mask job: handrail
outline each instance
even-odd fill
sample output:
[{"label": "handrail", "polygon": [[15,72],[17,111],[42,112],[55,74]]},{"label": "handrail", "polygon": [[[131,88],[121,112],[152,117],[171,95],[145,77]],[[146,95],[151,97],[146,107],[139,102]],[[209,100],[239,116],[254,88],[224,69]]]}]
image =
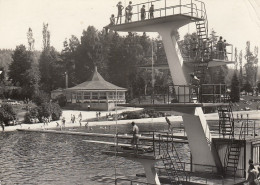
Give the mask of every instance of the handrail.
[{"label": "handrail", "polygon": [[[159,12],[160,14],[159,18],[160,17],[163,17],[169,15],[175,15],[180,14],[187,15],[187,14],[193,17],[202,18],[206,17],[206,13],[205,4],[199,1],[195,0],[180,0],[179,3],[179,4],[172,6],[167,6],[167,0],[151,0],[153,1],[135,4],[132,5],[132,11],[130,17],[136,16],[137,14],[137,17],[133,22],[138,21],[140,21],[140,14],[141,14],[140,10],[142,5],[147,5],[148,9],[148,11],[144,11],[147,13],[148,12],[149,13],[149,9],[150,5],[157,2],[165,2],[164,5],[160,4],[159,7],[163,7],[161,8],[154,9],[154,14]],[[167,10],[170,10],[168,9],[173,9],[173,12],[169,14],[168,14]],[[121,15],[120,18],[121,19],[124,17],[126,17],[126,15]],[[201,6],[200,7],[199,9],[196,3],[197,3]],[[115,17],[115,19],[118,19],[120,17]],[[121,21],[120,20],[120,24],[125,24],[123,23],[125,22],[121,23]],[[133,21],[131,19],[130,21],[131,23]],[[127,20],[125,23],[129,23]],[[183,5],[183,1],[185,2]],[[162,15],[162,11],[164,11],[163,13]],[[148,19],[149,17],[149,15],[148,13]],[[171,1],[168,2],[172,3]]]}]

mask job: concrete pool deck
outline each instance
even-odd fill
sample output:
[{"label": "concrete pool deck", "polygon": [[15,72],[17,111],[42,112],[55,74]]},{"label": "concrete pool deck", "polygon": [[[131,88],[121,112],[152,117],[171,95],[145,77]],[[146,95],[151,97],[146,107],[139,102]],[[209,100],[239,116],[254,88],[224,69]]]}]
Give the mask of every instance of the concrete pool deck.
[{"label": "concrete pool deck", "polygon": [[[133,121],[137,123],[165,123],[166,125],[165,119],[164,117],[154,118],[148,118],[138,119],[128,120],[108,121],[93,121],[87,122],[86,120],[92,120],[96,118],[96,111],[85,111],[67,110],[63,110],[63,112],[62,116],[66,118],[66,122],[65,126],[69,128],[84,126],[88,123],[88,126],[106,126],[120,124],[118,125],[128,124]],[[24,124],[12,126],[9,126],[5,127],[5,132],[15,131],[18,129],[48,129],[59,128],[61,124],[61,120],[57,120],[59,121],[53,121],[45,125],[43,123],[29,124]],[[254,110],[256,111],[239,111],[233,112],[235,118],[236,118],[238,113],[240,117],[240,115],[243,114],[243,118],[246,118],[248,113],[249,115],[249,119],[259,119],[260,121],[260,111]],[[142,110],[142,108],[137,108],[127,107],[117,111],[118,115],[119,114],[126,111],[135,111]],[[210,114],[205,114],[206,119],[209,120],[218,120],[218,114],[216,113],[212,113]],[[180,116],[170,116],[169,119],[172,123],[182,121],[182,117]],[[102,111],[101,113],[101,117],[103,117],[109,114],[110,113],[115,115],[116,111],[110,111]],[[82,116],[82,121],[83,119],[81,126],[77,118],[80,112],[81,112]],[[71,123],[71,114],[75,115],[76,119],[76,123]],[[58,123],[59,125],[56,124]]]}]

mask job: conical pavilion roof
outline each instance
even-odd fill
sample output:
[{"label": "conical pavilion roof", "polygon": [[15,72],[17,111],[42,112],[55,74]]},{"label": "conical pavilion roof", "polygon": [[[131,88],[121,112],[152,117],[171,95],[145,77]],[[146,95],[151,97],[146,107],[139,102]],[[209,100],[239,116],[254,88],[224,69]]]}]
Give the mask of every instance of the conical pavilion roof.
[{"label": "conical pavilion roof", "polygon": [[98,73],[97,68],[96,66],[93,74],[91,79],[88,81],[82,83],[76,86],[69,88],[65,89],[68,90],[92,90],[99,91],[97,90],[108,91],[116,91],[114,90],[121,91],[127,91],[127,89],[120,87],[117,86],[104,80],[102,76]]}]

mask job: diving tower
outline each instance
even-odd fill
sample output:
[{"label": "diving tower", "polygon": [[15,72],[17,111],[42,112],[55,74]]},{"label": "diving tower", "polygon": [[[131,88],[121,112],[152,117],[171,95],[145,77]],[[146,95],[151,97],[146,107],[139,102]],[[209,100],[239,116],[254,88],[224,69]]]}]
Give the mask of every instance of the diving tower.
[{"label": "diving tower", "polygon": [[[177,98],[177,103],[160,104],[140,105],[136,104],[130,106],[151,108],[155,110],[172,111],[177,111],[181,113],[191,152],[193,164],[200,164],[193,167],[193,172],[204,172],[207,165],[213,166],[216,173],[222,171],[224,165],[222,164],[216,151],[212,145],[212,137],[202,109],[204,107],[220,107],[219,112],[223,111],[223,115],[229,113],[225,108],[229,107],[228,98],[226,92],[226,88],[222,88],[221,85],[212,85],[213,89],[213,101],[208,101],[209,98],[203,99],[203,96],[192,98],[194,87],[191,87],[189,83],[190,74],[193,73],[201,79],[204,79],[205,71],[209,67],[219,66],[234,63],[228,60],[224,53],[210,51],[208,40],[208,25],[206,9],[204,3],[198,0],[180,0],[179,2],[167,0],[155,0],[149,2],[133,5],[132,20],[114,25],[110,25],[109,29],[122,32],[156,32],[160,34],[164,46],[168,64]],[[190,23],[196,24],[198,39],[196,54],[192,53],[193,57],[186,58],[176,39],[178,29]],[[153,3],[154,7],[154,17],[149,17],[145,20],[141,20],[140,8],[144,5],[149,8]],[[147,182],[159,185],[157,175],[152,173],[154,162],[151,162],[149,176],[153,174],[154,176],[152,181]],[[207,97],[209,94],[201,92],[204,84],[200,84],[200,93],[197,89],[197,95],[202,94]],[[154,66],[160,68],[165,68],[165,65]],[[229,119],[229,125],[233,125]],[[121,18],[127,19],[125,15]],[[161,3],[158,7],[156,3]],[[215,94],[216,89],[219,92]],[[230,131],[230,137],[233,137]],[[148,166],[143,164],[145,168]]]}]

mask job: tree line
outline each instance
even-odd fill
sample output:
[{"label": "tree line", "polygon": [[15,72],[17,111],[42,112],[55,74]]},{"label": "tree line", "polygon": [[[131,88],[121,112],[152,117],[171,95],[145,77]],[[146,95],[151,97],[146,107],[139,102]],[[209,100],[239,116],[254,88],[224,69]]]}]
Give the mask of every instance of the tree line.
[{"label": "tree line", "polygon": [[[103,30],[99,31],[95,27],[89,26],[85,31],[84,29],[80,38],[73,35],[64,41],[62,51],[58,52],[51,44],[50,32],[48,29],[48,24],[44,24],[42,32],[43,47],[42,51],[32,51],[27,49],[25,45],[20,45],[15,48],[11,55],[3,55],[0,51],[0,63],[4,57],[10,62],[9,66],[5,64],[0,65],[2,72],[1,83],[8,85],[13,85],[20,88],[5,96],[11,96],[17,99],[22,99],[26,98],[33,99],[38,96],[43,96],[58,88],[65,88],[65,73],[68,74],[68,86],[72,87],[89,79],[94,71],[94,66],[97,66],[100,74],[108,81],[114,84],[128,89],[128,98],[131,99],[147,94],[151,94],[152,91],[156,93],[167,93],[168,87],[172,82],[169,70],[154,70],[154,81],[152,81],[152,74],[151,70],[138,68],[139,65],[152,64],[152,58],[154,63],[167,63],[167,61],[162,42],[160,38],[150,38],[144,33],[140,35],[129,32],[126,36],[122,36],[115,32],[111,31],[107,33]],[[242,51],[238,57],[237,49],[235,53],[235,69],[237,77],[239,80],[239,90],[248,83],[252,86],[256,86],[256,68],[258,60],[257,58],[258,50],[250,51],[250,42],[247,42],[246,52],[245,56],[246,64],[242,66],[241,61]],[[207,83],[222,84],[227,82],[231,85],[233,75],[227,75],[234,72],[225,66],[210,68],[205,78]],[[179,41],[179,43],[188,43],[192,42],[193,38],[197,38],[196,32],[191,34],[186,34],[183,41]],[[212,31],[209,38],[212,42],[217,42],[216,32]],[[246,73],[241,75],[241,65],[244,70]],[[240,67],[240,73],[237,68],[238,63]],[[4,78],[7,74],[9,81]]]}]

